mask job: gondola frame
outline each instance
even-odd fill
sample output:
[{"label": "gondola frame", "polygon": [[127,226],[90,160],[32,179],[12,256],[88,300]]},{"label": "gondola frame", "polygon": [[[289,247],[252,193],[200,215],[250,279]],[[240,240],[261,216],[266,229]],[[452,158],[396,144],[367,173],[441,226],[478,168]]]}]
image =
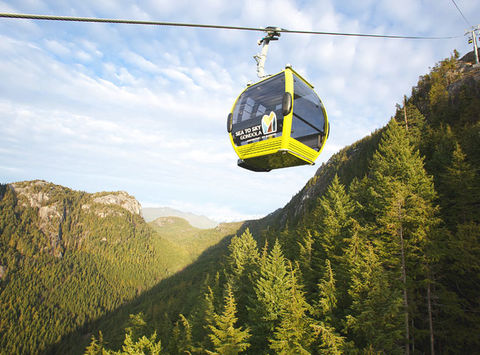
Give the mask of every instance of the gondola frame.
[{"label": "gondola frame", "polygon": [[[248,85],[236,99],[228,116],[227,122],[228,132],[232,146],[239,158],[238,163],[239,166],[253,171],[269,171],[273,169],[302,165],[314,165],[315,161],[323,150],[327,138],[329,134],[329,125],[327,113],[322,102],[314,90],[313,86],[291,67],[287,67],[275,75],[269,76],[252,85]],[[267,80],[282,74],[284,75],[285,83],[284,94],[282,100],[283,126],[281,136],[267,139],[243,145],[236,145],[234,138],[234,126],[233,119],[234,111],[238,101],[245,91],[263,83]],[[294,76],[296,77],[309,87],[319,100],[324,119],[324,124],[321,142],[317,151],[296,139],[291,137],[292,123],[295,102],[294,97]]]}]

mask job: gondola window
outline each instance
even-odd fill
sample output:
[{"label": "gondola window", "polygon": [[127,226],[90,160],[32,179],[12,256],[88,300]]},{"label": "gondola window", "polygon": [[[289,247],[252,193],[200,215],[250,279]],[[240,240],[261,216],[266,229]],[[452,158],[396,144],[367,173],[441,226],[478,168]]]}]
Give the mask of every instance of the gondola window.
[{"label": "gondola window", "polygon": [[324,134],[325,130],[325,118],[321,109],[320,108],[322,104],[317,95],[299,78],[294,75],[294,100],[291,137],[296,139],[310,147],[318,151],[320,149],[319,144],[318,136]]}]

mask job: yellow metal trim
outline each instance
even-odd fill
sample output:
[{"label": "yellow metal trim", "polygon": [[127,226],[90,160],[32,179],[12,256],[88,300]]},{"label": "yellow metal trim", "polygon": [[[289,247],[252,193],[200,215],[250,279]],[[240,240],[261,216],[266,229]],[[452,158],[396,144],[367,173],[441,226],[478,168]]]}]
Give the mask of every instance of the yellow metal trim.
[{"label": "yellow metal trim", "polygon": [[[325,138],[321,147],[317,151],[296,140],[290,136],[291,132],[294,101],[292,99],[292,109],[290,113],[283,118],[283,123],[282,136],[240,146],[237,147],[234,143],[232,133],[229,133],[230,141],[232,146],[239,158],[243,160],[277,153],[279,151],[284,150],[309,164],[313,165],[325,146],[326,138]],[[275,75],[281,74],[283,72],[285,76],[285,91],[291,94],[293,99],[294,89],[293,73],[313,89],[313,86],[292,68],[289,67]],[[329,123],[327,113],[320,98],[325,119],[325,137],[329,136]],[[237,98],[233,104],[231,111],[232,114],[238,99],[250,86],[247,86]],[[272,77],[270,76],[254,84],[255,85]]]},{"label": "yellow metal trim", "polygon": [[[322,110],[324,115],[325,121],[325,138],[321,147],[319,147],[319,151],[317,152],[312,149],[316,154],[315,160],[316,160],[323,150],[324,147],[326,143],[327,138],[329,135],[330,127],[327,113],[324,105],[323,102],[320,97],[316,92],[314,89],[314,86],[310,83],[291,67],[289,67],[285,69],[288,70],[292,76],[292,80],[293,82],[293,77],[292,73],[296,75],[299,78],[306,84],[311,87],[314,92],[320,100],[322,104]],[[292,95],[293,93],[293,86],[292,88]],[[293,106],[292,108],[292,113],[293,111]]]},{"label": "yellow metal trim", "polygon": [[290,113],[286,116],[284,116],[283,120],[282,141],[282,145],[281,149],[288,149],[288,147],[291,131],[294,100],[293,99],[293,87],[294,89],[293,81],[293,77],[291,72],[288,68],[284,70],[285,76],[285,92],[292,94],[292,108]]},{"label": "yellow metal trim", "polygon": [[318,152],[297,140],[293,138],[290,138],[288,148],[289,152],[290,151],[295,155],[309,162],[310,163],[314,162],[318,156]]},{"label": "yellow metal trim", "polygon": [[311,88],[313,89],[315,87],[310,83],[301,75],[291,67],[288,67],[284,70],[287,70],[294,74],[298,77],[306,84]]},{"label": "yellow metal trim", "polygon": [[296,157],[306,162],[310,165],[314,165],[315,163],[306,157],[294,151],[286,149],[282,149],[281,152],[287,152]]},{"label": "yellow metal trim", "polygon": [[237,147],[236,151],[240,159],[247,159],[267,155],[273,154],[279,151],[281,144],[282,137],[278,137],[274,138],[268,139],[265,140]]},{"label": "yellow metal trim", "polygon": [[[278,73],[273,75],[270,75],[251,85],[247,85],[243,91],[238,95],[233,104],[231,108],[230,112],[233,116],[233,111],[237,102],[240,97],[246,90],[252,86],[256,85],[272,77],[280,74],[285,72],[285,70],[283,70]],[[234,150],[241,160],[245,158],[241,156],[242,146],[237,147],[234,142],[233,139],[232,133],[231,132],[229,133],[230,141]],[[256,147],[257,143],[258,144],[263,142],[258,142],[254,143],[250,143],[249,145],[253,147]],[[282,137],[274,138],[277,139],[281,139],[283,136],[285,131],[283,128],[282,133]],[[260,156],[266,154],[262,152],[261,154],[253,155],[256,156]],[[292,82],[292,96],[293,94],[293,80]],[[291,116],[290,118],[290,128],[291,126]],[[278,150],[278,149],[274,151],[273,152],[279,151]]]}]

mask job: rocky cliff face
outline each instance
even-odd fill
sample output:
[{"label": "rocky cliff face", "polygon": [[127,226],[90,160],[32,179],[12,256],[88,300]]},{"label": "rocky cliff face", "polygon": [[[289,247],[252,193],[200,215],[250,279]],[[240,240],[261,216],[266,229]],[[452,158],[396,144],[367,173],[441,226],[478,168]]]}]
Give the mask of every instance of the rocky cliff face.
[{"label": "rocky cliff face", "polygon": [[141,205],[134,197],[130,196],[127,192],[123,191],[115,192],[106,194],[98,193],[92,195],[93,201],[95,203],[107,205],[117,205],[125,209],[131,213],[134,214],[140,215],[141,211]]},{"label": "rocky cliff face", "polygon": [[54,199],[55,193],[58,193],[58,188],[65,189],[37,179],[36,181],[14,183],[9,185],[15,193],[17,198],[18,204],[23,207],[30,207],[38,211],[38,227],[50,241],[50,246],[54,251],[55,255],[62,256],[63,250],[61,246],[61,223],[65,218],[65,211],[60,201]]},{"label": "rocky cliff face", "polygon": [[[59,194],[67,192],[73,192],[73,190],[41,180],[20,182],[9,184],[16,194],[19,202],[24,207],[39,208],[39,214],[42,218],[55,217],[61,217],[61,212],[58,208],[58,201],[53,201]],[[116,192],[103,192],[90,194],[84,193],[89,203],[108,205],[115,205],[124,209],[133,214],[141,215],[141,204],[135,198],[124,191]]]},{"label": "rocky cliff face", "polygon": [[[119,216],[131,214],[140,216],[141,210],[141,205],[136,199],[124,191],[114,192],[105,192],[90,194],[73,190],[41,180],[18,182],[7,185],[14,192],[17,202],[17,206],[23,209],[33,209],[36,222],[38,228],[48,240],[48,245],[43,248],[51,251],[52,254],[58,257],[62,256],[66,246],[62,239],[63,235],[62,227],[68,216],[79,213],[84,215],[93,214],[97,217],[104,219],[109,216]],[[76,243],[80,243],[85,235],[78,235]]]},{"label": "rocky cliff face", "polygon": [[462,89],[477,90],[480,83],[480,65],[475,64],[475,60],[473,57],[473,52],[470,52],[461,59],[457,61],[455,70],[453,70],[449,73],[452,78],[450,85],[447,88],[448,92],[451,97],[455,97],[459,94]]}]

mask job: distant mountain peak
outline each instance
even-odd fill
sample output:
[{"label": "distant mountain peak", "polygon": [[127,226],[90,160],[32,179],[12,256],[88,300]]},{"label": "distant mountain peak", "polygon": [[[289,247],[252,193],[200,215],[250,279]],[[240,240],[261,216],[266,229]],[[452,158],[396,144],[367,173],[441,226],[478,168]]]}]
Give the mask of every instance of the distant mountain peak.
[{"label": "distant mountain peak", "polygon": [[159,207],[155,208],[142,208],[142,215],[147,222],[153,221],[161,217],[179,217],[187,221],[191,226],[202,229],[207,229],[214,228],[219,224],[214,221],[204,216],[198,215],[192,213],[180,211],[169,207]]}]

